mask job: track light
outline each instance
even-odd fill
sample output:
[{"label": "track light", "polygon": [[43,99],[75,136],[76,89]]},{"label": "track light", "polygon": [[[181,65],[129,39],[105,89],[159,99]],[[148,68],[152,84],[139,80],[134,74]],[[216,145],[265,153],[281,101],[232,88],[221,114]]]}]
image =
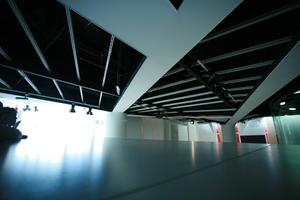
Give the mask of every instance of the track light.
[{"label": "track light", "polygon": [[89,115],[93,115],[92,110],[91,106],[86,114]]},{"label": "track light", "polygon": [[26,105],[24,109],[23,107],[23,111],[30,111],[32,109],[28,106],[30,105]]},{"label": "track light", "polygon": [[116,86],[116,92],[119,96],[120,94],[120,88],[117,84]]},{"label": "track light", "polygon": [[71,107],[70,111],[71,113],[75,113],[76,112],[75,109],[75,104],[72,104]]},{"label": "track light", "polygon": [[38,112],[39,111],[37,106],[34,107],[34,112]]},{"label": "track light", "polygon": [[284,102],[280,102],[281,107],[282,106],[286,104],[286,102],[282,101]]}]

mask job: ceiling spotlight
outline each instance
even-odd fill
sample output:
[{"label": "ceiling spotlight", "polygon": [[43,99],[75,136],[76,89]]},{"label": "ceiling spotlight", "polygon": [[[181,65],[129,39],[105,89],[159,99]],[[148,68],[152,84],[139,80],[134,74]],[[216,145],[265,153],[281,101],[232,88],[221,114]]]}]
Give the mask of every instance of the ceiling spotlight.
[{"label": "ceiling spotlight", "polygon": [[71,106],[70,112],[73,113],[77,112],[75,110],[75,106],[74,102]]},{"label": "ceiling spotlight", "polygon": [[30,105],[26,105],[24,109],[23,107],[23,111],[30,111],[32,109],[28,106]]},{"label": "ceiling spotlight", "polygon": [[116,86],[116,92],[119,96],[120,94],[120,88],[117,84]]},{"label": "ceiling spotlight", "polygon": [[194,124],[194,120],[191,120],[191,124]]},{"label": "ceiling spotlight", "polygon": [[292,108],[294,107],[288,109],[291,111],[295,111],[296,109],[297,108]]},{"label": "ceiling spotlight", "polygon": [[282,106],[286,104],[286,102],[282,101],[284,102],[280,102],[281,107]]},{"label": "ceiling spotlight", "polygon": [[93,115],[92,110],[91,106],[86,114],[89,115]]},{"label": "ceiling spotlight", "polygon": [[299,90],[295,92],[293,93],[295,94],[300,94],[300,90]]}]

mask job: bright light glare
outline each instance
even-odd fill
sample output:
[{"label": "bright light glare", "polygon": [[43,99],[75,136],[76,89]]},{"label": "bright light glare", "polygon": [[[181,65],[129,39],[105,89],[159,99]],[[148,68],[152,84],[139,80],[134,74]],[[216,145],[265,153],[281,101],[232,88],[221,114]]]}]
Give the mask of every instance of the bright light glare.
[{"label": "bright light glare", "polygon": [[[36,161],[48,163],[58,163],[62,161],[64,156],[78,156],[89,153],[97,154],[101,154],[102,150],[103,142],[106,130],[106,112],[98,111],[93,110],[94,115],[86,115],[87,108],[80,107],[76,106],[76,113],[69,113],[70,105],[36,100],[32,101],[26,101],[11,99],[9,100],[1,99],[4,105],[15,108],[17,107],[19,111],[18,116],[21,122],[18,128],[23,134],[28,135],[28,139],[21,142],[16,149],[18,156]],[[39,110],[38,112],[34,112],[33,110],[24,112],[23,107],[28,104],[32,107],[37,106]]]},{"label": "bright light glare", "polygon": [[300,94],[300,90],[299,90],[294,93],[295,94]]},{"label": "bright light glare", "polygon": [[289,108],[289,110],[294,111],[297,109],[295,108]]},{"label": "bright light glare", "polygon": [[282,106],[286,104],[286,102],[282,101],[284,102],[280,102],[281,107]]}]

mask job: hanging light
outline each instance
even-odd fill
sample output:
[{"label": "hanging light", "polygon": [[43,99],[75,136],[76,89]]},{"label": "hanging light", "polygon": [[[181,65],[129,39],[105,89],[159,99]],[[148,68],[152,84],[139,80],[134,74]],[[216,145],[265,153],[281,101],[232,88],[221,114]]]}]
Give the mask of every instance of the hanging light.
[{"label": "hanging light", "polygon": [[75,110],[75,106],[74,102],[71,106],[70,112],[73,113],[77,112]]},{"label": "hanging light", "polygon": [[85,114],[89,115],[93,115],[92,110],[92,108],[90,106],[89,109],[87,113]]},{"label": "hanging light", "polygon": [[39,111],[37,106],[34,107],[34,112],[38,112]]}]

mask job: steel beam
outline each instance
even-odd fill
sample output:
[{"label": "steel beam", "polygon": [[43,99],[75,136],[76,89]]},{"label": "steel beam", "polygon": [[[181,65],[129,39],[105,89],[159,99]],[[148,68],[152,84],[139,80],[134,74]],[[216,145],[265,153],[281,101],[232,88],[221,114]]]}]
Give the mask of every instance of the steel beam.
[{"label": "steel beam", "polygon": [[211,34],[210,33],[207,37],[200,41],[200,44],[220,37],[245,28],[252,26],[259,23],[273,18],[291,11],[296,9],[300,7],[300,2],[298,1],[299,2],[292,3],[289,5],[274,10],[262,15],[258,16],[254,18],[241,23],[222,30],[218,32]]},{"label": "steel beam", "polygon": [[192,103],[197,103],[210,100],[219,99],[219,97],[215,96],[211,97],[210,97],[199,99],[191,100],[187,101],[183,101],[174,103],[166,104],[162,105],[162,107],[166,107],[179,105],[183,104]]},{"label": "steel beam", "polygon": [[52,79],[53,82],[60,95],[63,100],[64,98],[64,97],[63,93],[60,88],[56,80],[54,79]]},{"label": "steel beam", "polygon": [[[119,95],[118,95],[101,90],[100,90],[75,83],[66,81],[53,77],[40,74],[26,70],[22,70],[24,73],[33,75],[50,80],[55,80],[55,81],[63,83],[77,87],[81,86],[83,88],[91,91],[100,93],[100,92],[104,94],[116,97],[119,97]],[[17,68],[12,66],[6,65],[0,63],[0,67],[1,67],[12,70],[16,71],[21,70]]]},{"label": "steel beam", "polygon": [[198,86],[185,89],[179,90],[172,92],[166,93],[159,95],[149,97],[142,99],[142,101],[146,101],[159,98],[172,95],[178,94],[191,91],[206,88],[202,85]]},{"label": "steel beam", "polygon": [[235,108],[229,108],[227,109],[212,109],[198,110],[191,110],[183,111],[183,113],[193,113],[208,112],[223,112],[230,111],[234,111],[237,109]]},{"label": "steel beam", "polygon": [[82,103],[84,103],[84,98],[82,88],[83,87],[79,86],[79,89]]},{"label": "steel beam", "polygon": [[186,83],[196,80],[194,77],[193,77],[183,80],[178,81],[171,83],[156,87],[153,88],[147,91],[147,93],[153,92],[159,90],[175,86]]},{"label": "steel beam", "polygon": [[46,99],[46,100],[58,102],[71,104],[76,103],[74,104],[82,106],[86,107],[90,107],[95,109],[99,109],[99,107],[94,105],[84,103],[80,102],[78,102],[70,100],[64,99],[53,97],[42,95],[41,94],[29,93],[17,90],[12,89],[0,88],[0,91],[3,91],[7,93],[11,93],[15,94],[16,93],[20,95],[26,95],[27,97],[31,97],[41,99]]},{"label": "steel beam", "polygon": [[222,75],[232,73],[243,71],[251,69],[255,69],[261,67],[268,66],[274,63],[275,60],[267,60],[269,61],[265,61],[256,63],[243,66],[233,68],[224,70],[216,71],[215,73],[219,75]]},{"label": "steel beam", "polygon": [[154,104],[158,104],[162,103],[175,101],[189,98],[198,97],[207,95],[214,94],[210,91],[207,92],[199,93],[191,95],[184,96],[180,97],[171,98],[164,100],[162,100],[158,101],[152,103]]},{"label": "steel beam", "polygon": [[[238,50],[227,53],[213,57],[206,59],[200,61],[204,64],[206,64],[222,60],[228,58],[244,54],[256,51],[267,48],[290,42],[291,40],[292,42],[292,37],[284,37],[278,39],[252,46]],[[194,66],[198,66],[200,65],[197,61]]]},{"label": "steel beam", "polygon": [[65,5],[66,17],[67,17],[67,21],[69,32],[71,43],[73,55],[76,72],[76,75],[79,82],[81,81],[79,65],[78,64],[77,54],[76,49],[75,39],[73,30],[72,19],[70,11],[68,7],[66,6]]},{"label": "steel beam", "polygon": [[0,79],[0,83],[9,89],[12,89],[12,87],[5,81],[1,78]]},{"label": "steel beam", "polygon": [[12,60],[10,57],[2,47],[0,45],[0,53],[7,61],[11,62]]},{"label": "steel beam", "polygon": [[24,79],[34,90],[36,93],[41,94],[41,93],[37,87],[35,85],[29,78],[22,70],[18,70],[18,72]]},{"label": "steel beam", "polygon": [[184,105],[180,106],[170,107],[170,109],[177,109],[182,108],[193,107],[207,105],[216,104],[225,103],[221,100],[216,101],[206,102],[205,102],[193,104]]},{"label": "steel beam", "polygon": [[[115,38],[113,34],[111,37],[111,38],[108,51],[107,58],[105,66],[105,68],[103,76],[101,88],[103,89],[104,85],[105,87],[105,82],[107,74],[108,68],[110,61],[110,59],[112,52],[114,42],[114,38]],[[99,100],[98,105],[100,108],[102,97],[102,93],[100,92]]]},{"label": "steel beam", "polygon": [[[222,100],[223,100],[224,103],[231,107],[233,106],[231,102],[225,97],[221,95],[221,92],[217,93],[213,87],[212,89],[212,86],[204,80],[192,69],[186,65],[182,62],[180,60],[179,65],[192,76],[194,77],[202,84],[208,89],[210,90],[217,96]],[[222,88],[224,90],[225,90],[223,86]],[[232,99],[234,100],[233,97]],[[229,95],[230,97],[230,94]]]},{"label": "steel beam", "polygon": [[232,92],[235,91],[250,90],[254,88],[254,86],[246,86],[242,87],[238,87],[232,88],[228,88],[228,91]]},{"label": "steel beam", "polygon": [[252,77],[247,77],[243,78],[235,79],[223,81],[221,81],[221,83],[226,84],[230,84],[244,82],[256,80],[258,80],[262,78],[262,76],[250,76]]},{"label": "steel beam", "polygon": [[14,0],[6,0],[13,12],[20,24],[27,36],[35,50],[43,64],[46,69],[50,74],[51,70],[41,50],[32,33],[23,16],[17,5]]}]

